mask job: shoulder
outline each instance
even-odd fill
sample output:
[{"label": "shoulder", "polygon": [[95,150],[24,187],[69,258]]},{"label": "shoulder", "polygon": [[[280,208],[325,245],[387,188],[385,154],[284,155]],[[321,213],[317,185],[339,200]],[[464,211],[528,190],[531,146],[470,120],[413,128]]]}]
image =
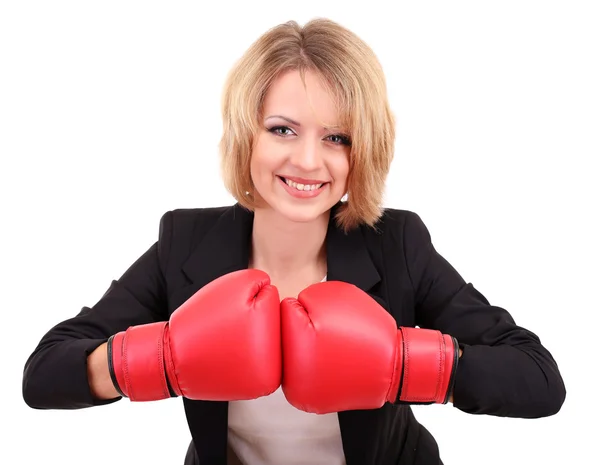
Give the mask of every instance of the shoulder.
[{"label": "shoulder", "polygon": [[386,255],[395,257],[404,256],[406,260],[414,261],[414,255],[423,253],[428,254],[432,247],[432,239],[428,228],[418,213],[414,211],[403,209],[385,208],[379,220],[371,227],[365,225],[361,227],[363,236],[370,249],[374,250],[379,249]]},{"label": "shoulder", "polygon": [[385,208],[378,222],[372,227],[364,227],[368,234],[373,235],[379,235],[383,237],[388,237],[400,239],[405,241],[415,236],[429,236],[428,230],[420,215],[414,211],[403,209]]},{"label": "shoulder", "polygon": [[408,221],[414,218],[420,216],[415,212],[410,210],[390,208],[384,208],[381,216],[376,226],[383,227],[395,227],[399,225],[404,225]]},{"label": "shoulder", "polygon": [[165,257],[175,252],[175,249],[181,249],[189,252],[194,246],[194,244],[201,240],[212,227],[223,217],[234,213],[236,205],[224,206],[200,208],[180,208],[167,211],[161,217],[159,223],[158,246],[160,255]]},{"label": "shoulder", "polygon": [[209,227],[217,221],[221,217],[236,207],[232,205],[226,206],[199,208],[181,208],[168,211],[163,214],[160,220],[160,224],[161,234],[166,233],[170,231],[183,232]]}]

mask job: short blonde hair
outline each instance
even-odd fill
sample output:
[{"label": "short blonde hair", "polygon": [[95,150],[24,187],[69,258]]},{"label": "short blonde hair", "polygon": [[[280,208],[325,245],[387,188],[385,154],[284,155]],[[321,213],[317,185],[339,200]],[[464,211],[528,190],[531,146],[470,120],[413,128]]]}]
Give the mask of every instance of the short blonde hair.
[{"label": "short blonde hair", "polygon": [[338,106],[341,122],[349,131],[351,146],[347,199],[337,211],[336,218],[338,225],[347,231],[361,224],[374,225],[381,216],[385,182],[394,153],[395,121],[388,102],[385,79],[381,65],[370,47],[351,31],[329,19],[313,19],[302,27],[294,20],[281,24],[269,30],[254,42],[231,70],[225,83],[222,101],[223,134],[220,142],[221,168],[225,186],[241,205],[250,210],[254,209],[250,165],[253,143],[260,126],[259,121],[265,96],[272,82],[282,73],[297,69],[303,77],[306,70],[316,72],[328,84]]}]

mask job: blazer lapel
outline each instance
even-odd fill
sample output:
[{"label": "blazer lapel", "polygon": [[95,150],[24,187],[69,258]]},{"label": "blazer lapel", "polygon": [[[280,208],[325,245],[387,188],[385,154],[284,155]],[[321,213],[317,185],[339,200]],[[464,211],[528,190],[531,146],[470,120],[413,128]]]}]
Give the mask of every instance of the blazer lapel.
[{"label": "blazer lapel", "polygon": [[367,292],[380,282],[381,278],[369,254],[362,228],[356,228],[346,233],[334,223],[335,208],[332,212],[326,240],[327,260],[327,280],[332,281],[336,280],[354,284],[362,290]]},{"label": "blazer lapel", "polygon": [[251,248],[251,237],[254,214],[237,203],[225,209],[222,215],[218,217],[214,225],[210,228],[182,267],[183,271],[187,276],[198,288],[202,287],[222,275],[248,267]]}]

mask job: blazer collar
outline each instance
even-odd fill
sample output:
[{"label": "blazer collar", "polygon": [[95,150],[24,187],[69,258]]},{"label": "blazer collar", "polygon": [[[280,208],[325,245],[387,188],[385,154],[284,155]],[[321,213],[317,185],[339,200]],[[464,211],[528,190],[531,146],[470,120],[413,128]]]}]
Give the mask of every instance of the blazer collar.
[{"label": "blazer collar", "polygon": [[[194,250],[183,266],[183,271],[199,288],[226,273],[248,268],[251,249],[251,239],[254,214],[237,203],[225,209]],[[347,234],[335,224],[334,218],[335,212],[341,201],[332,208],[326,239],[327,261],[327,279],[347,282],[355,285],[366,292],[378,283],[381,278],[369,254],[363,228],[355,228]]]}]

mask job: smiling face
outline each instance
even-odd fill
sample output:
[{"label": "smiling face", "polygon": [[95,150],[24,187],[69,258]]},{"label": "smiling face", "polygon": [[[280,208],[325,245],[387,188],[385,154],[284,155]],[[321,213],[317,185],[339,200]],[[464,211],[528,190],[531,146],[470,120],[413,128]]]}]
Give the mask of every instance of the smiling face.
[{"label": "smiling face", "polygon": [[265,97],[260,128],[253,148],[250,167],[256,203],[261,208],[270,208],[291,221],[307,222],[322,216],[346,194],[349,169],[350,140],[344,129],[339,127],[339,117],[333,97],[314,72],[305,72],[306,89],[298,71],[288,71],[274,81]]}]

